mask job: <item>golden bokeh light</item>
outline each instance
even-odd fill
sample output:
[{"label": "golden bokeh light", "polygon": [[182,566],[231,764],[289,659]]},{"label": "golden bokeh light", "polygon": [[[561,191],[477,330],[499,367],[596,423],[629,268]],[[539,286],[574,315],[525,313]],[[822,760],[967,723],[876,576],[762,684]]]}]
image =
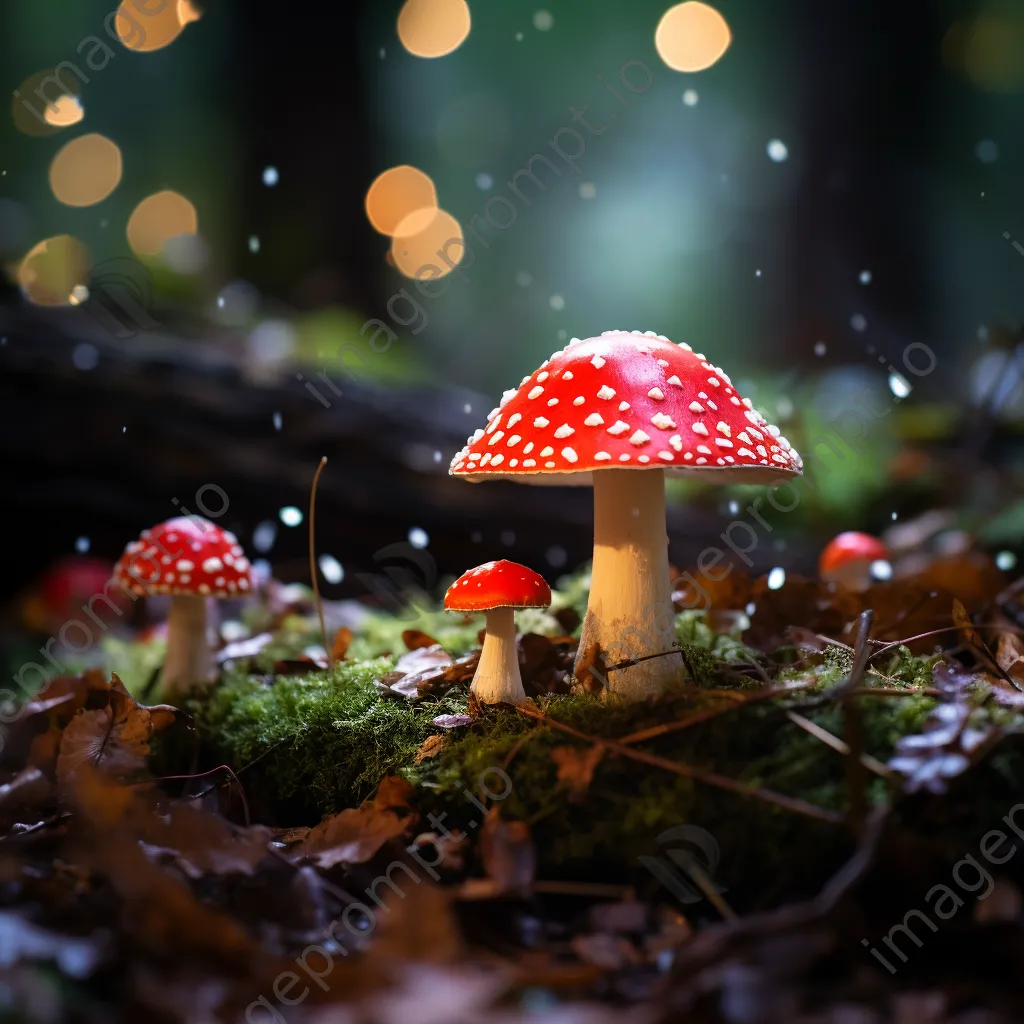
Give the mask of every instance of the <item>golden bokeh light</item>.
[{"label": "golden bokeh light", "polygon": [[395,233],[390,252],[393,263],[402,274],[410,278],[428,280],[446,276],[463,258],[465,249],[463,232],[459,222],[450,214],[442,209],[437,208],[427,211],[417,210],[408,215]]},{"label": "golden bokeh light", "polygon": [[26,298],[32,303],[43,306],[56,306],[77,304],[74,298],[83,294],[92,264],[89,250],[80,240],[68,235],[60,235],[40,242],[29,251],[18,267],[16,275],[17,282]]},{"label": "golden bokeh light", "polygon": [[184,235],[195,235],[198,230],[198,215],[195,207],[188,199],[178,193],[168,190],[151,195],[142,201],[134,210],[127,225],[127,237],[132,250],[139,256],[158,256],[169,239]]},{"label": "golden bokeh light", "polygon": [[971,80],[979,87],[995,92],[1012,92],[1024,86],[1024,25],[1019,21],[994,17],[981,17],[975,21],[966,35],[963,57],[964,69]]},{"label": "golden bokeh light", "polygon": [[63,95],[45,109],[44,118],[47,124],[60,128],[71,126],[81,121],[84,117],[84,109],[78,97],[69,95]]},{"label": "golden bokeh light", "polygon": [[437,58],[450,53],[459,47],[468,36],[471,26],[471,14],[466,0],[406,0],[398,16],[397,29],[399,38],[404,47],[414,55],[426,58]]},{"label": "golden bokeh light", "polygon": [[75,102],[82,111],[78,97],[82,83],[70,67],[64,66],[59,72],[52,68],[39,71],[22,81],[13,94],[11,111],[14,124],[19,131],[30,136],[44,136],[53,134],[75,121],[64,122],[64,118],[73,116]]},{"label": "golden bokeh light", "polygon": [[52,191],[58,201],[70,206],[79,207],[91,206],[107,198],[120,183],[123,168],[121,152],[117,145],[104,136],[95,133],[81,136],[70,141],[57,153],[50,166],[49,178]]},{"label": "golden bokeh light", "polygon": [[[430,177],[416,168],[408,165],[400,165],[385,171],[374,180],[366,194],[365,207],[370,222],[377,231],[386,235],[395,235],[403,221],[412,214],[424,210],[436,210],[438,205],[436,189]],[[425,225],[419,225],[417,231]]]},{"label": "golden bokeh light", "polygon": [[[125,47],[136,52],[152,52],[168,46],[179,36],[187,23],[183,16],[183,5],[175,0],[122,0],[117,10],[114,25],[118,38]],[[163,6],[157,9],[153,2],[162,2]],[[188,12],[194,12],[192,5],[187,3]],[[197,19],[188,17],[188,21]]]},{"label": "golden bokeh light", "polygon": [[731,43],[731,32],[723,16],[714,8],[697,0],[690,0],[670,8],[661,19],[655,32],[655,45],[661,59],[673,70],[684,72],[697,72],[710,67],[720,59]]}]

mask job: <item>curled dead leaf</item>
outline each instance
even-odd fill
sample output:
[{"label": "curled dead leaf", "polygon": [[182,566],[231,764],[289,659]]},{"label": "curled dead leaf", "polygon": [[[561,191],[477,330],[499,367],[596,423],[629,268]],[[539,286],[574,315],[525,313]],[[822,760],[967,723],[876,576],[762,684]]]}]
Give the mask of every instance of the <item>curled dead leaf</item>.
[{"label": "curled dead leaf", "polygon": [[402,636],[402,640],[406,647],[409,651],[436,646],[440,646],[437,640],[421,630],[413,629],[408,629],[403,631]]},{"label": "curled dead leaf", "polygon": [[551,755],[558,769],[557,774],[558,781],[566,784],[572,802],[580,802],[585,797],[591,783],[595,769],[604,756],[605,748],[599,744],[583,748],[564,745],[552,748]]},{"label": "curled dead leaf", "polygon": [[343,661],[346,655],[354,636],[353,630],[343,625],[336,633],[332,645],[332,658],[336,661]]}]

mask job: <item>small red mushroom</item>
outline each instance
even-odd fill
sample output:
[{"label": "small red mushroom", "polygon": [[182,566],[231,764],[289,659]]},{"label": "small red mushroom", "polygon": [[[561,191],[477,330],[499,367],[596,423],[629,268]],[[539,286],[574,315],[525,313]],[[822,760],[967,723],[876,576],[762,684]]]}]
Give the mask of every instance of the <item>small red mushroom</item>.
[{"label": "small red mushroom", "polygon": [[577,667],[595,647],[605,653],[623,646],[623,636],[642,637],[629,651],[636,664],[617,671],[608,691],[628,699],[642,699],[665,690],[683,671],[681,655],[642,657],[672,651],[675,641],[669,578],[665,506],[664,473],[698,477],[706,482],[755,484],[800,475],[803,463],[787,439],[736,390],[727,374],[689,346],[649,332],[607,331],[599,337],[572,341],[505,394],[500,404],[452,461],[450,474],[474,482],[504,478],[532,484],[592,485],[594,490],[594,551],[589,600],[577,657]]},{"label": "small red mushroom", "polygon": [[871,585],[871,566],[878,561],[888,560],[890,554],[884,543],[876,537],[854,531],[838,534],[822,551],[819,561],[819,574],[823,580],[839,584],[857,593],[865,590]]},{"label": "small red mushroom", "polygon": [[525,566],[506,560],[489,562],[467,571],[448,588],[444,600],[445,611],[486,612],[486,635],[470,691],[485,703],[509,702],[518,704],[526,699],[519,668],[514,617],[514,609],[532,607],[547,608],[551,601],[551,589],[541,576]]},{"label": "small red mushroom", "polygon": [[114,570],[116,578],[128,589],[139,595],[171,595],[171,609],[168,621],[168,644],[161,685],[168,694],[185,692],[192,684],[209,681],[214,676],[214,666],[207,633],[207,601],[211,598],[236,597],[247,593],[252,585],[252,569],[237,539],[233,534],[198,516],[173,518],[149,530],[142,531],[139,540],[129,543]]}]

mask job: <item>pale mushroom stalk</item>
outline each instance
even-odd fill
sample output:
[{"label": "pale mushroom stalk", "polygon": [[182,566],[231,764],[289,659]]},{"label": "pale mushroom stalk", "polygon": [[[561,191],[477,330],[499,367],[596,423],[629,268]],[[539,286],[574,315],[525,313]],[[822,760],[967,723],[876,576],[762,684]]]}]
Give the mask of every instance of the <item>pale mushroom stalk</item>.
[{"label": "pale mushroom stalk", "polygon": [[526,697],[522,682],[517,650],[514,611],[510,606],[486,610],[486,633],[477,668],[470,690],[484,703],[508,702],[517,704],[525,701]]},{"label": "pale mushroom stalk", "polygon": [[[597,645],[606,666],[672,650],[675,641],[668,562],[663,471],[653,469],[639,474],[630,470],[610,469],[594,471],[595,539],[589,601],[578,648],[577,667]],[[679,652],[661,657],[655,657],[609,673],[609,692],[632,701],[659,694],[678,679],[682,664]]]},{"label": "pale mushroom stalk", "polygon": [[209,682],[215,675],[215,667],[208,636],[207,615],[207,598],[202,596],[176,595],[171,598],[171,610],[167,621],[168,627],[167,652],[161,680],[164,692],[169,695],[177,695],[187,691],[193,684]]}]

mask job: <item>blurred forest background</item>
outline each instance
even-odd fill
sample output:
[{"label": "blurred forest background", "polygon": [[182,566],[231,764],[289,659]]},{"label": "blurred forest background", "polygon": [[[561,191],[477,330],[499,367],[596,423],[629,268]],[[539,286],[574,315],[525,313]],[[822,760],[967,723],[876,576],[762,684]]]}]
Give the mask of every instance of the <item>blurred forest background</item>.
[{"label": "blurred forest background", "polygon": [[[723,0],[655,43],[668,0],[469,0],[420,0],[426,14],[401,21],[395,2],[287,5],[255,0],[138,0],[146,15],[105,0],[7,0],[0,14],[0,64],[12,98],[0,125],[0,341],[3,501],[18,529],[7,551],[4,596],[21,595],[50,563],[76,553],[113,561],[125,543],[212,483],[231,499],[224,522],[280,578],[307,580],[305,516],[312,471],[326,454],[318,527],[322,583],[329,596],[363,596],[382,549],[396,544],[430,552],[440,579],[490,557],[514,557],[553,577],[589,557],[590,491],[467,484],[447,478],[448,461],[499,398],[564,342],[612,328],[653,330],[706,351],[802,451],[810,450],[840,413],[864,402],[883,410],[852,449],[839,438],[812,488],[755,554],[757,567],[811,571],[820,545],[839,529],[887,530],[939,509],[927,539],[954,549],[967,530],[1013,568],[1024,531],[1024,356],[1020,328],[1024,291],[1024,6],[1013,0],[836,0]],[[673,483],[672,559],[682,565],[738,515],[747,493]],[[465,232],[475,257],[420,291],[412,277],[446,240]],[[364,331],[377,318],[397,336]]]}]

